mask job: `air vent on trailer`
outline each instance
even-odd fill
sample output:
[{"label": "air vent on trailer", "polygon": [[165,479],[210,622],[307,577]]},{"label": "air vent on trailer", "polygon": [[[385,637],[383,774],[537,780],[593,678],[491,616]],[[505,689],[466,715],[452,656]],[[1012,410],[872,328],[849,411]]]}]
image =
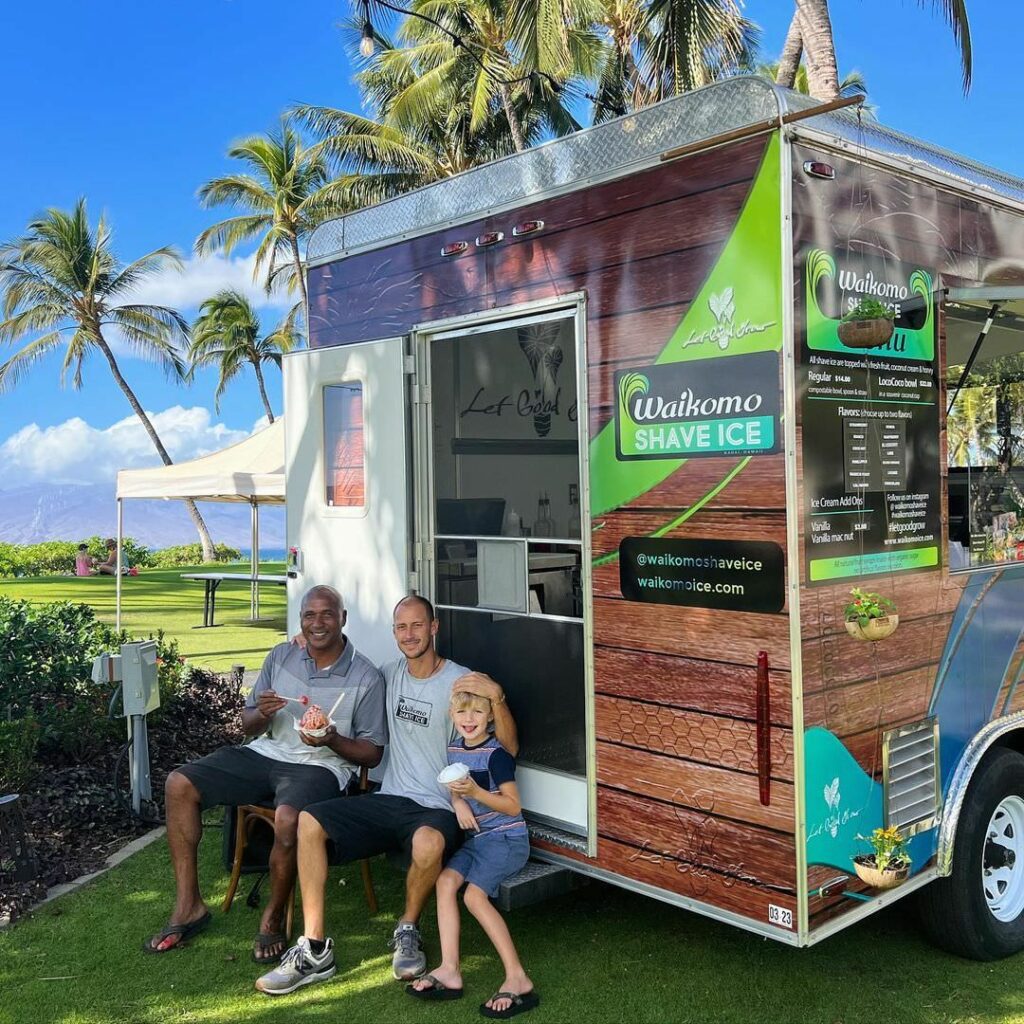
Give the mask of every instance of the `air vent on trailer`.
[{"label": "air vent on trailer", "polygon": [[940,789],[938,749],[938,725],[936,719],[931,718],[886,732],[883,737],[883,779],[886,820],[886,825],[898,827],[906,835],[913,835],[936,825],[940,817]]}]

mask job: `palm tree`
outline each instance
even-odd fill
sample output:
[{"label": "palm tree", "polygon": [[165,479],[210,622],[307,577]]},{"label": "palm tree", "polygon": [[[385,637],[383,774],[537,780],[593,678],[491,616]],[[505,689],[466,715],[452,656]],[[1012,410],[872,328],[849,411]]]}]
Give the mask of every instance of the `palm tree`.
[{"label": "palm tree", "polygon": [[[397,122],[433,116],[439,95],[460,95],[471,106],[470,130],[479,131],[499,108],[503,111],[517,152],[527,148],[524,120],[537,118],[549,134],[566,135],[580,127],[562,100],[567,83],[576,84],[595,75],[602,43],[589,26],[600,12],[596,0],[574,0],[555,4],[547,0],[415,0],[398,33],[422,74],[396,97],[390,112]],[[552,7],[558,6],[560,17],[552,16]]]},{"label": "palm tree", "polygon": [[[868,91],[863,74],[857,70],[851,70],[839,83],[839,97],[866,96]],[[806,65],[799,63],[791,89],[804,95],[810,95],[809,81]],[[769,62],[758,65],[757,73],[763,77],[777,82],[781,62]],[[875,105],[865,103],[862,108],[868,116],[874,118],[878,109]]]},{"label": "palm tree", "polygon": [[738,3],[728,0],[603,0],[601,18],[605,43],[604,54],[596,78],[595,121],[642,108],[660,100],[705,85],[752,64],[758,33],[752,23],[743,18]]},{"label": "palm tree", "polygon": [[[806,52],[810,93],[826,102],[839,97],[839,83],[835,49],[828,0],[795,0],[796,6],[784,46],[777,83],[791,88],[800,63],[801,50]],[[963,88],[965,93],[969,91],[972,77],[972,46],[966,0],[932,0],[932,7],[949,25],[959,49]]]},{"label": "palm tree", "polygon": [[[419,77],[422,71],[410,49],[396,46],[375,31],[377,49],[354,77],[369,113],[359,114],[322,106],[304,105],[296,107],[291,114],[321,140],[315,148],[316,153],[338,169],[341,175],[325,190],[337,205],[355,208],[376,203],[515,152],[506,117],[493,114],[475,130],[471,127],[472,111],[463,96],[438,89],[430,116],[399,119],[393,110],[398,99]],[[539,127],[534,121],[523,125],[528,144],[539,138]]]},{"label": "palm tree", "polygon": [[219,222],[202,232],[195,244],[196,254],[203,255],[216,250],[229,254],[241,243],[260,238],[254,269],[254,280],[266,269],[265,285],[268,293],[280,278],[286,282],[289,290],[299,289],[304,305],[307,299],[299,242],[323,221],[344,211],[332,203],[333,192],[323,190],[331,178],[324,160],[305,146],[287,120],[282,120],[280,131],[246,137],[231,146],[227,154],[246,165],[251,172],[227,175],[210,180],[198,190],[199,201],[206,208],[222,204],[230,205],[248,212]]},{"label": "palm tree", "polygon": [[[13,343],[37,335],[0,365],[0,391],[14,387],[28,369],[49,353],[65,345],[61,384],[70,376],[73,388],[81,388],[83,363],[88,354],[99,350],[165,465],[173,464],[151,421],[123,375],[105,333],[106,327],[117,331],[132,351],[159,362],[174,381],[183,380],[184,370],[178,347],[188,341],[188,325],[176,311],[160,306],[122,301],[145,279],[181,263],[173,248],[160,248],[126,265],[119,262],[111,247],[111,234],[102,216],[94,232],[89,223],[85,199],[80,199],[71,212],[52,208],[29,224],[25,235],[0,245],[0,291],[3,297],[0,343]],[[204,561],[214,560],[214,547],[205,523],[193,501],[185,502],[201,541]]]},{"label": "palm tree", "polygon": [[269,362],[281,367],[281,355],[297,347],[302,340],[296,325],[300,307],[294,307],[283,321],[270,333],[262,336],[259,317],[249,301],[238,291],[225,289],[203,302],[192,330],[192,339],[188,354],[190,364],[189,377],[200,367],[215,365],[219,368],[219,378],[215,396],[215,408],[219,409],[219,401],[229,381],[241,372],[247,362],[255,372],[261,399],[270,423],[275,419],[266,391],[262,363]]}]

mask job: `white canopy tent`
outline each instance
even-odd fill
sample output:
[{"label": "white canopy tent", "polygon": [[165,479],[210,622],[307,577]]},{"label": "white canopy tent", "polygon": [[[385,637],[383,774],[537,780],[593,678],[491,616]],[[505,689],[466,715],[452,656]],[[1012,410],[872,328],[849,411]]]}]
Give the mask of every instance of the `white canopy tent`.
[{"label": "white canopy tent", "polygon": [[206,501],[248,503],[251,509],[251,574],[253,578],[251,608],[253,618],[258,617],[258,591],[259,505],[264,504],[285,504],[285,471],[284,420],[279,418],[274,423],[236,444],[196,459],[167,466],[133,470],[119,470],[117,478],[117,539],[116,628],[121,629],[121,582],[123,522],[123,500],[128,499],[199,500]]}]

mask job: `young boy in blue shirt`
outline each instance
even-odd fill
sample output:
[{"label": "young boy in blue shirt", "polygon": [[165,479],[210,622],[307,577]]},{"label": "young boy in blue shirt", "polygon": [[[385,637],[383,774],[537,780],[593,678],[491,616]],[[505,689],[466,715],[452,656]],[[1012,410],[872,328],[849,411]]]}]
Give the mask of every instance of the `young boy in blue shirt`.
[{"label": "young boy in blue shirt", "polygon": [[470,770],[459,780],[448,782],[454,813],[467,835],[463,846],[453,854],[436,882],[437,912],[442,954],[441,965],[406,988],[410,995],[425,1000],[450,1000],[463,996],[459,949],[460,917],[456,895],[466,882],[464,902],[493,943],[505,969],[505,978],[499,991],[479,1007],[485,1017],[507,1019],[534,1008],[541,1002],[522,966],[505,921],[489,899],[497,894],[502,881],[520,871],[529,858],[529,840],[515,780],[515,760],[487,730],[492,717],[490,700],[470,693],[454,693],[449,710],[458,735],[448,747],[448,765],[464,765]]}]

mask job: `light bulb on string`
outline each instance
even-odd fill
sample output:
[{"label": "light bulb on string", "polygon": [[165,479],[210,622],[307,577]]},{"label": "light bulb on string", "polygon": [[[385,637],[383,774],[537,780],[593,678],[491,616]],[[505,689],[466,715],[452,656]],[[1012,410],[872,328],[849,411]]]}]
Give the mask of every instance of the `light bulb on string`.
[{"label": "light bulb on string", "polygon": [[360,54],[365,58],[372,57],[375,51],[375,40],[374,31],[371,23],[368,18],[364,22],[361,34],[361,40],[359,46]]}]

